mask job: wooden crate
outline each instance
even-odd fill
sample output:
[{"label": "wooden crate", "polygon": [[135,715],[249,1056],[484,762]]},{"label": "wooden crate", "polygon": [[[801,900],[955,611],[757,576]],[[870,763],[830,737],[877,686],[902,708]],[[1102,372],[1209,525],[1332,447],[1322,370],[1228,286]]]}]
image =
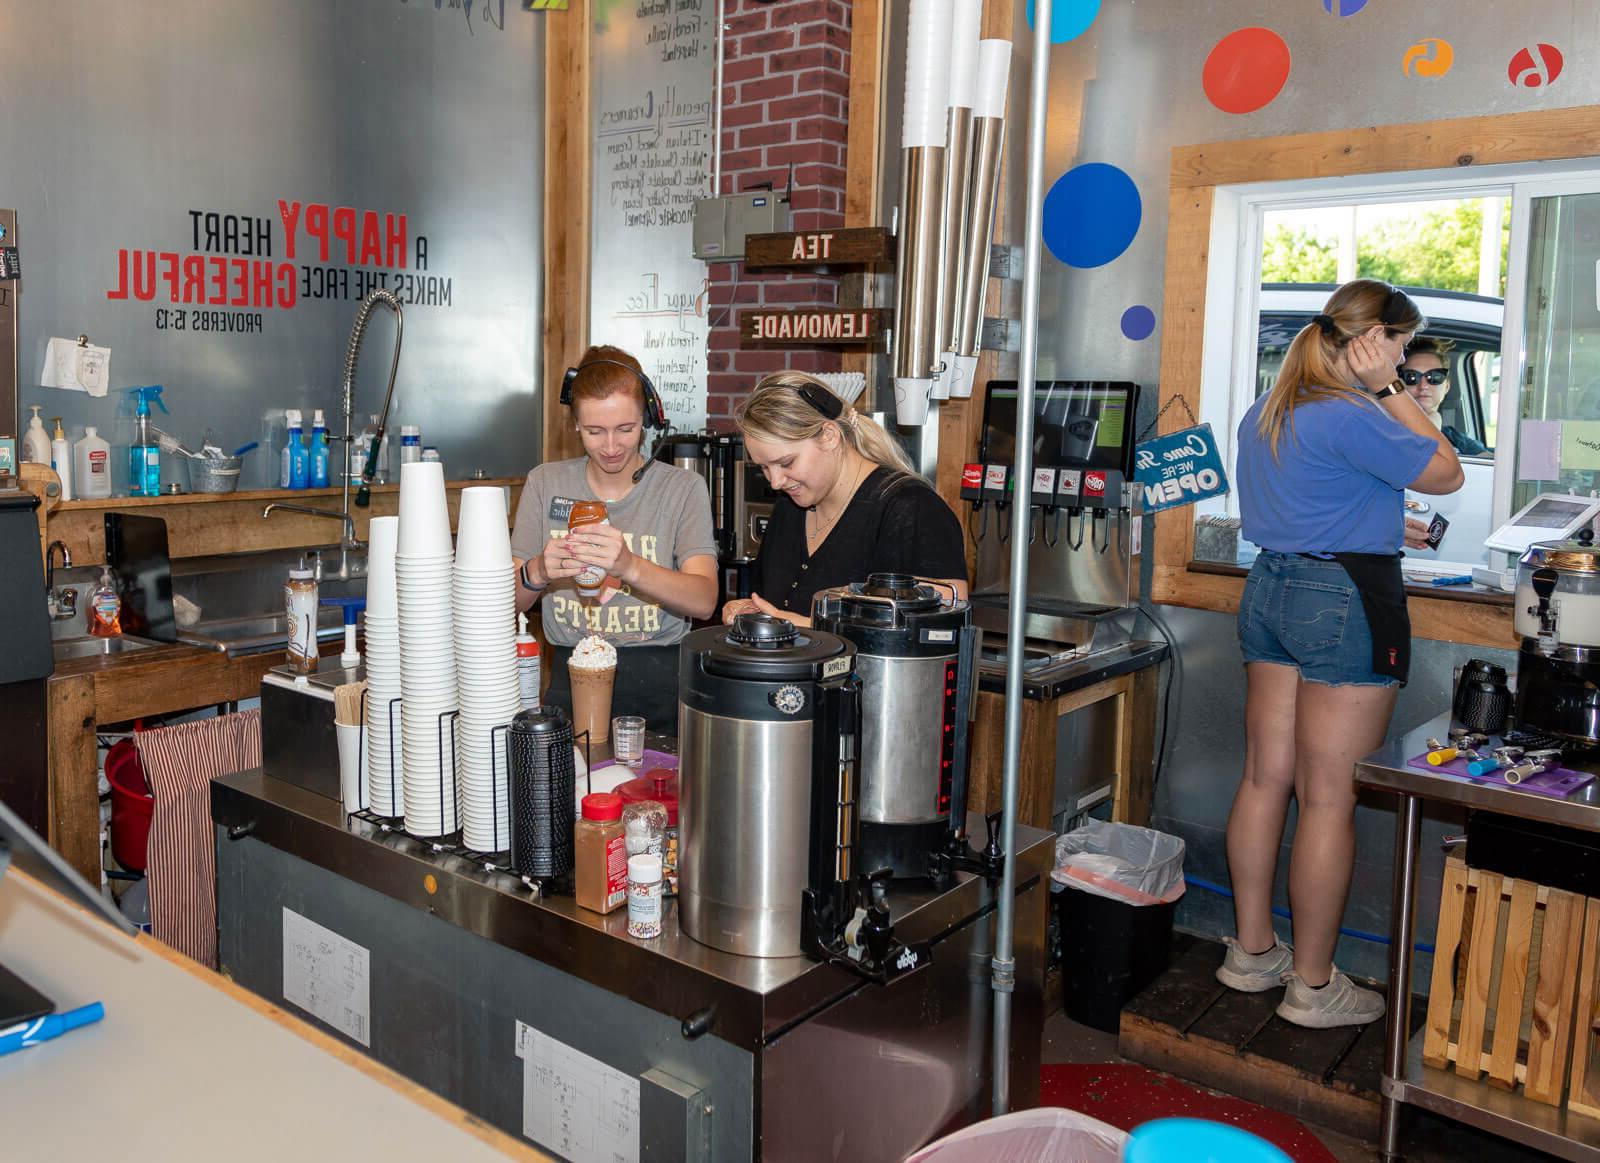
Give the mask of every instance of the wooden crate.
[{"label": "wooden crate", "polygon": [[1582,940],[1582,966],[1579,976],[1568,1110],[1593,1118],[1600,1118],[1600,1033],[1596,1030],[1600,1022],[1600,900],[1589,898]]},{"label": "wooden crate", "polygon": [[1587,908],[1593,922],[1600,923],[1600,904],[1575,894],[1471,868],[1453,857],[1446,864],[1424,1037],[1423,1060],[1431,1068],[1453,1068],[1458,1075],[1511,1090],[1520,1085],[1527,1099],[1560,1106],[1566,1088]]}]

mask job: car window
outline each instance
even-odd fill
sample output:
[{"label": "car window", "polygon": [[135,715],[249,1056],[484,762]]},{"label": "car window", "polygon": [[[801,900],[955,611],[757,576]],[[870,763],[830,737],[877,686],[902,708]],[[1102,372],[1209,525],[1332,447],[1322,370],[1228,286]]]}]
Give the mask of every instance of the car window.
[{"label": "car window", "polygon": [[[1486,449],[1481,458],[1492,459],[1500,372],[1499,337],[1498,328],[1448,319],[1431,319],[1426,334],[1449,340],[1453,346],[1449,356],[1452,389],[1440,410],[1444,425]],[[1258,397],[1270,390],[1278,378],[1288,347],[1300,330],[1311,321],[1311,312],[1263,311],[1260,316],[1255,391]]]}]

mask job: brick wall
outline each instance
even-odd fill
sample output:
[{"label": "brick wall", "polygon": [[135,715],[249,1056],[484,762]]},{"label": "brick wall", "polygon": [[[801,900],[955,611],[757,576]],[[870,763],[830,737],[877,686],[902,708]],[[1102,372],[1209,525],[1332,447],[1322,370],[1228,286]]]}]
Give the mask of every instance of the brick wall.
[{"label": "brick wall", "polygon": [[[849,84],[850,0],[780,0],[774,3],[727,0],[725,10],[726,40],[722,97],[721,194],[741,192],[767,182],[781,192],[793,166],[792,229],[811,230],[842,226]],[[838,279],[805,271],[745,271],[739,263],[709,263],[710,329],[708,359],[708,424],[728,429],[734,406],[764,373],[789,368],[813,371],[839,370],[839,355],[826,351],[739,351],[739,309],[761,305],[791,307],[835,305]]]}]

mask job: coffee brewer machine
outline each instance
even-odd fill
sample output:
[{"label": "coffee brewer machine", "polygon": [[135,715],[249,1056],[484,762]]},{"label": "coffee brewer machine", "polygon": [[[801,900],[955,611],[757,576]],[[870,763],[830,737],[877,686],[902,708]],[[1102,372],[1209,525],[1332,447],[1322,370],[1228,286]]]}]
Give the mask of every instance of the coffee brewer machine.
[{"label": "coffee brewer machine", "polygon": [[854,644],[862,689],[860,718],[859,865],[868,871],[888,867],[896,879],[930,876],[930,858],[964,846],[970,722],[975,709],[978,630],[971,623],[970,608],[943,584],[896,573],[877,573],[858,583],[819,591],[814,601],[813,624]]},{"label": "coffee brewer machine", "polygon": [[1018,393],[1016,381],[991,381],[987,388],[978,461],[964,466],[962,496],[973,505],[977,556],[974,619],[986,632],[1002,636],[1007,630],[1013,505],[1029,505],[1027,657],[1038,662],[1114,649],[1129,641],[1138,599],[1140,529],[1132,478],[1139,385],[1129,382],[1056,380],[1037,383],[1034,410],[1033,471],[1031,481],[1014,480]]},{"label": "coffee brewer machine", "polygon": [[760,957],[807,956],[842,963],[880,982],[927,964],[925,947],[905,947],[894,940],[886,900],[887,874],[864,876],[857,856],[860,682],[855,674],[856,648],[841,637],[762,614],[741,614],[731,624],[690,633],[680,646],[679,779],[680,815],[679,918],[683,932],[698,942],[732,953]]},{"label": "coffee brewer machine", "polygon": [[1514,629],[1520,637],[1515,716],[1519,729],[1554,735],[1582,748],[1600,746],[1600,549],[1593,544],[1593,532],[1585,527],[1574,540],[1535,543],[1519,558],[1514,603]]}]

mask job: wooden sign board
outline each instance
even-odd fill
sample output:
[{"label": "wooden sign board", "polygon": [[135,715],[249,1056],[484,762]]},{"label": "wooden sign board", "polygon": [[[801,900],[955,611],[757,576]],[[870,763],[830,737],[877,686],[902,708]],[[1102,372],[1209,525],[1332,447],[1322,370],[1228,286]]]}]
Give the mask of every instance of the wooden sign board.
[{"label": "wooden sign board", "polygon": [[875,347],[880,345],[890,312],[884,309],[838,308],[745,309],[740,313],[741,347],[797,348],[830,347]]},{"label": "wooden sign board", "polygon": [[747,235],[744,260],[747,267],[810,267],[878,263],[892,261],[894,254],[894,240],[887,228],[869,227],[807,232],[785,232]]}]

